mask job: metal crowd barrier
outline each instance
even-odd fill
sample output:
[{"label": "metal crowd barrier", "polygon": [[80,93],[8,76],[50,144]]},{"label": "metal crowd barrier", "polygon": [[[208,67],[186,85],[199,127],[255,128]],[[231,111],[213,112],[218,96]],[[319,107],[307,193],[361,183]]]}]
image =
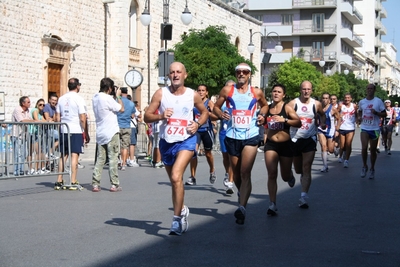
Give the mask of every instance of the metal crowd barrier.
[{"label": "metal crowd barrier", "polygon": [[137,156],[149,156],[147,155],[148,149],[148,144],[149,140],[146,130],[147,132],[147,127],[146,123],[140,122],[137,126],[137,142],[136,146],[135,153]]},{"label": "metal crowd barrier", "polygon": [[[60,150],[60,143],[68,142],[68,151],[66,151],[70,156],[70,137],[68,124],[62,123],[58,123],[36,122],[32,123],[10,122],[1,122],[0,149],[0,179],[4,179],[28,177],[58,175],[69,175],[71,181],[71,175],[70,168],[64,168],[64,170],[59,170],[59,161],[63,158],[60,156],[66,153]],[[68,132],[67,136],[68,140],[64,140],[64,135],[60,133],[59,128],[64,125]],[[69,157],[63,166],[71,166],[71,157]],[[65,184],[65,189],[72,186],[69,180],[69,184]]]}]

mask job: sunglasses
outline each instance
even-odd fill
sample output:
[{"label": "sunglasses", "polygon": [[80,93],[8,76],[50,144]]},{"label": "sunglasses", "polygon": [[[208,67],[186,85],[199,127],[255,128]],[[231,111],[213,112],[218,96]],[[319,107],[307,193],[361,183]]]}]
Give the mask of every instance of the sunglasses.
[{"label": "sunglasses", "polygon": [[44,106],[46,104],[38,104],[38,106]]},{"label": "sunglasses", "polygon": [[236,70],[236,74],[239,75],[242,73],[245,75],[247,75],[251,72],[248,70]]}]

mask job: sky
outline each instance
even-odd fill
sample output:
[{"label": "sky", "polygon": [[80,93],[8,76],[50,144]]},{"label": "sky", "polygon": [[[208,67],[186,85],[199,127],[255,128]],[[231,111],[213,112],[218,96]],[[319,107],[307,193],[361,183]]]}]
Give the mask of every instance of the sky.
[{"label": "sky", "polygon": [[397,56],[396,58],[399,63],[400,61],[400,27],[395,27],[399,25],[399,19],[398,17],[400,13],[400,1],[398,0],[387,0],[383,2],[382,3],[387,12],[387,18],[383,18],[382,21],[383,24],[386,28],[386,35],[382,35],[381,40],[384,42],[388,42],[393,43],[397,50]]}]

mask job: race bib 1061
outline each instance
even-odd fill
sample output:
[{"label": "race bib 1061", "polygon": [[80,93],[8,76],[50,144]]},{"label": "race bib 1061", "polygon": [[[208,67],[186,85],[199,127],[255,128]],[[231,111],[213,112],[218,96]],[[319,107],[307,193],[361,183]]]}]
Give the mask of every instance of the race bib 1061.
[{"label": "race bib 1061", "polygon": [[252,120],[251,111],[249,110],[233,110],[232,113],[232,127],[235,128],[250,128],[251,120]]}]

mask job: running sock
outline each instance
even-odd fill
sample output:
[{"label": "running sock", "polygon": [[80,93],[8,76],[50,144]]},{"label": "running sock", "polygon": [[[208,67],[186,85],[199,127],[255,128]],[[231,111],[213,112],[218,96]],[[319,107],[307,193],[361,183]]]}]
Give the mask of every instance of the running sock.
[{"label": "running sock", "polygon": [[346,151],[343,151],[343,156],[342,157],[345,161],[346,159]]},{"label": "running sock", "polygon": [[324,166],[326,167],[327,165],[327,153],[329,152],[325,151],[324,151],[320,154],[322,154],[322,161]]},{"label": "running sock", "polygon": [[396,126],[395,130],[396,134],[397,132],[398,134],[399,126]]},{"label": "running sock", "polygon": [[304,198],[308,198],[308,194],[305,192],[301,192],[301,197]]},{"label": "running sock", "polygon": [[174,221],[180,221],[181,220],[181,216],[178,216],[174,215],[173,218]]}]

